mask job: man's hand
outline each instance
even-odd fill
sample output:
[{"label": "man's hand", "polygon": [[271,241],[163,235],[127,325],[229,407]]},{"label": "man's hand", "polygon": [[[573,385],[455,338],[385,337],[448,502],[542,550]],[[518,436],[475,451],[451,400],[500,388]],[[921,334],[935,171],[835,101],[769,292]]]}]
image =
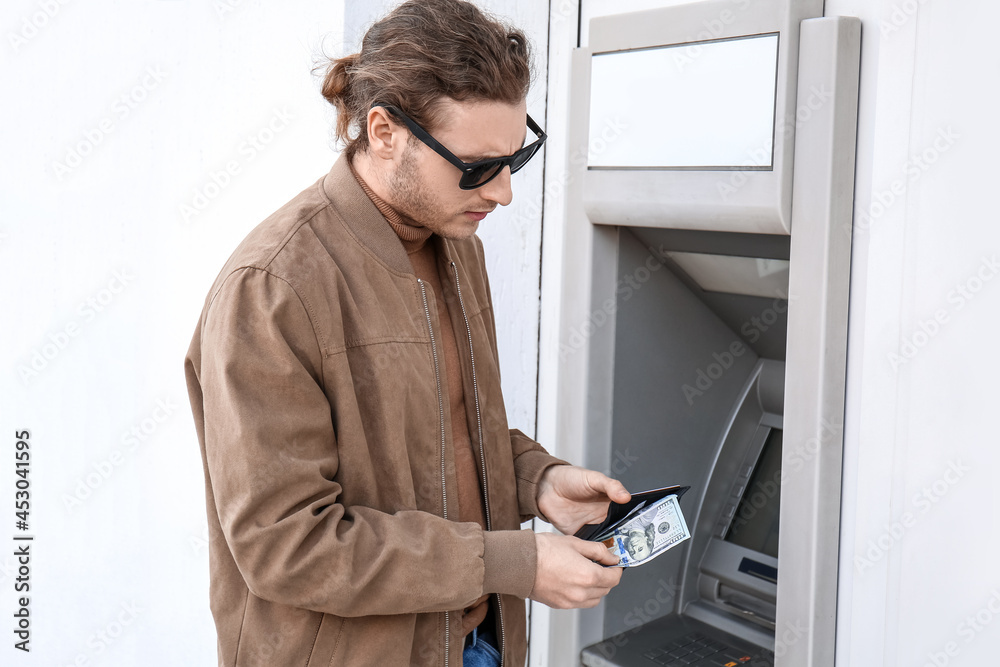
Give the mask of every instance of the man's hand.
[{"label": "man's hand", "polygon": [[603,521],[607,516],[609,502],[626,503],[631,496],[620,482],[595,471],[576,466],[556,465],[545,470],[538,487],[537,500],[538,508],[547,520],[563,534],[573,535],[584,525]]},{"label": "man's hand", "polygon": [[596,606],[599,602],[621,579],[623,568],[615,567],[604,567],[600,564],[616,565],[619,559],[609,552],[602,544],[550,533],[536,533],[537,561],[535,581],[530,598],[556,609],[587,608]]}]

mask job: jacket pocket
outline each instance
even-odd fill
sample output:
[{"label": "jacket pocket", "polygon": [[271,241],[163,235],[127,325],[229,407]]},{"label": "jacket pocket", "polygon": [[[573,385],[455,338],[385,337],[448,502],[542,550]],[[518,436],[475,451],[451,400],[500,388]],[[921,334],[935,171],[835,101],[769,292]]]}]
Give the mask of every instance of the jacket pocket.
[{"label": "jacket pocket", "polygon": [[337,649],[346,619],[329,614],[323,614],[306,667],[329,667]]}]

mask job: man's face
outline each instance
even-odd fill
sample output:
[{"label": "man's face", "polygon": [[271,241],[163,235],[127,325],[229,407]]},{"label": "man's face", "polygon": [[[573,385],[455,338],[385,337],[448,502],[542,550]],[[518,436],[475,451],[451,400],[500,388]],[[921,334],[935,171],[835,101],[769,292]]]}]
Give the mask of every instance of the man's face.
[{"label": "man's face", "polygon": [[[510,170],[507,166],[490,182],[471,191],[459,188],[460,170],[417,139],[411,136],[395,169],[387,178],[388,203],[403,216],[445,238],[462,239],[471,237],[476,231],[481,220],[498,205],[506,206],[512,199]],[[434,138],[463,161],[467,162],[510,155],[523,146],[526,135],[526,107],[523,102],[517,105],[494,102],[459,102],[443,100],[439,126],[430,130]]]}]

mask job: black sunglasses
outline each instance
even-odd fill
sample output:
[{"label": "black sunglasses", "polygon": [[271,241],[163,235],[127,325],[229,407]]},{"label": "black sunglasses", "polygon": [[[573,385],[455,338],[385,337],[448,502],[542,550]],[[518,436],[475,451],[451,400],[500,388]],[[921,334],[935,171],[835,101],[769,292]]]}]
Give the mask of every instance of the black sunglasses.
[{"label": "black sunglasses", "polygon": [[527,127],[536,135],[537,140],[508,156],[488,159],[467,163],[457,157],[436,140],[425,130],[397,107],[388,104],[374,103],[373,107],[382,107],[402,121],[417,138],[460,170],[462,174],[459,183],[460,189],[471,190],[484,185],[496,177],[506,166],[510,166],[510,172],[514,173],[524,166],[544,143],[547,135],[530,117],[526,116]]}]

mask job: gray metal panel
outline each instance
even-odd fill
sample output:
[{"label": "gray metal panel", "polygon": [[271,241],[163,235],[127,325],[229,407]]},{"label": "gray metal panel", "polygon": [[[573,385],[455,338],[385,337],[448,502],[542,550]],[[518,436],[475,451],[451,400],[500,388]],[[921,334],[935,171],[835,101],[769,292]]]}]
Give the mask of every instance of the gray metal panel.
[{"label": "gray metal panel", "polygon": [[803,21],[799,71],[800,107],[811,89],[827,92],[827,102],[807,107],[811,114],[797,128],[793,204],[794,230],[792,235],[789,314],[786,374],[782,501],[779,552],[781,567],[778,584],[776,657],[778,667],[832,667],[834,663],[847,328],[853,192],[861,34],[860,20],[847,17],[832,17]]},{"label": "gray metal panel", "polygon": [[619,280],[619,256],[620,228],[592,226],[591,293],[591,315],[587,324],[580,327],[579,337],[589,339],[587,378],[587,423],[586,428],[588,444],[585,452],[584,465],[593,469],[606,471],[613,476],[619,474],[621,457],[614,457],[611,450],[616,327],[617,295]]},{"label": "gray metal panel", "polygon": [[[615,227],[599,227],[588,224],[581,232],[591,237],[590,283],[591,287],[590,317],[571,334],[570,345],[577,343],[588,346],[586,357],[588,361],[586,372],[585,447],[582,459],[583,466],[605,472],[616,479],[631,466],[630,453],[626,451],[612,452],[612,427],[617,299],[620,230]],[[595,608],[569,612],[578,614],[579,635],[584,639],[584,644],[604,638],[604,607],[603,602]]]},{"label": "gray metal panel", "polygon": [[790,245],[790,237],[786,235],[774,235],[735,233],[720,233],[711,231],[661,228],[634,228],[633,233],[649,246],[654,247],[662,246],[670,250],[714,254],[780,259],[789,259]]},{"label": "gray metal panel", "polygon": [[[772,0],[768,2],[735,3],[730,0],[706,0],[673,7],[594,18],[590,27],[589,50],[594,53],[714,40],[780,31],[775,116],[773,171],[703,171],[587,170],[584,197],[589,220],[601,224],[692,229],[771,234],[789,234],[791,225],[792,160],[796,122],[797,58],[800,20],[823,15],[823,0]],[[577,125],[585,143],[588,125]],[[686,47],[689,56],[696,56],[695,47]],[[609,138],[615,135],[614,128],[609,128]],[[650,110],[650,117],[655,119],[655,110]]]},{"label": "gray metal panel", "polygon": [[[698,584],[685,592],[684,615],[691,615],[763,647],[773,648],[773,629],[765,630],[743,618],[735,611],[716,604],[719,583],[730,585],[736,570],[731,570],[723,581],[706,573],[706,560],[711,571],[713,540],[721,536],[720,529],[727,529],[741,499],[763,445],[761,426],[781,427],[783,406],[784,363],[761,358],[733,407],[733,414],[708,485],[698,521],[692,525],[691,555],[685,569],[685,580]],[[775,589],[771,585],[769,593],[760,597],[773,599]]]},{"label": "gray metal panel", "polygon": [[[691,484],[692,490],[681,502],[690,525],[698,521],[700,506],[734,405],[757,361],[757,357],[724,322],[703,303],[665,266],[650,270],[657,257],[626,228],[619,229],[618,283],[619,293],[615,327],[610,461],[600,468],[610,467],[630,490],[642,490],[675,483]],[[688,545],[660,556],[653,563],[627,572],[620,583],[604,601],[604,636],[612,635],[678,609]],[[743,346],[742,354],[731,354],[734,343]],[[588,445],[601,445],[588,435]]]},{"label": "gray metal panel", "polygon": [[761,258],[789,259],[790,236],[711,232],[698,230],[680,230],[638,227],[630,230],[647,246],[656,249],[658,253],[688,287],[761,357],[784,361],[785,355],[787,320],[787,304],[786,300],[705,291],[666,255],[666,251],[678,250]]}]

